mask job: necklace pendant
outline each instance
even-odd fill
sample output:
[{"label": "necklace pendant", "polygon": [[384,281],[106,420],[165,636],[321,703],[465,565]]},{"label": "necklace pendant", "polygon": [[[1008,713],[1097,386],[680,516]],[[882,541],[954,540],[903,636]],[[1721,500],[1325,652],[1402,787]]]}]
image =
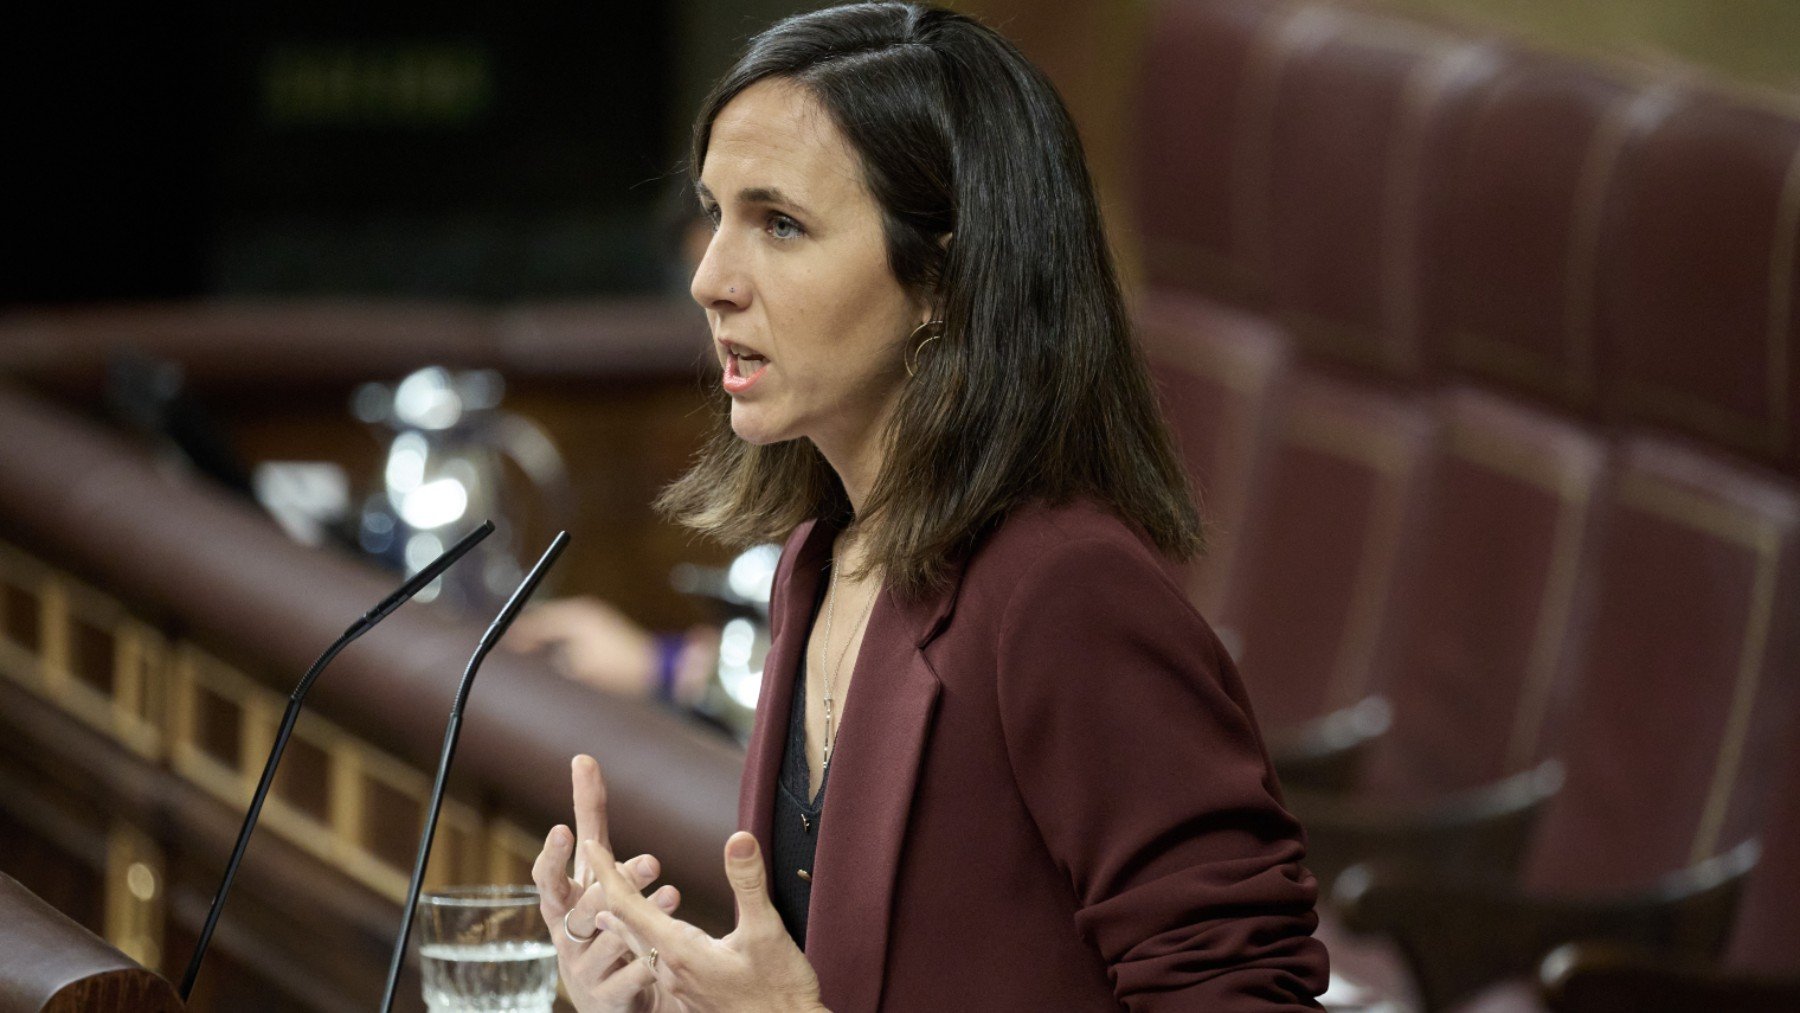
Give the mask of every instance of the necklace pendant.
[{"label": "necklace pendant", "polygon": [[[837,730],[834,718],[834,682],[842,671],[849,652],[856,639],[856,630],[853,629],[841,648],[836,665],[829,667],[825,674],[823,693],[824,722],[822,747],[823,767],[828,772]],[[835,559],[831,564],[830,581],[825,602],[825,618],[824,641],[821,647],[822,660],[829,664],[833,634],[836,591],[839,583]],[[866,630],[879,594],[879,585],[874,593],[870,594],[858,625]]]}]

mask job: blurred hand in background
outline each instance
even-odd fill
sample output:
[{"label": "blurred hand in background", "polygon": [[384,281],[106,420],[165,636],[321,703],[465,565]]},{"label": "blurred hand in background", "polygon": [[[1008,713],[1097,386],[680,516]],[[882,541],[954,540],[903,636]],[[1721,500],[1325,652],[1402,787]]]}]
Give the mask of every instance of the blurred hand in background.
[{"label": "blurred hand in background", "polygon": [[681,633],[657,634],[643,627],[609,603],[589,595],[555,600],[533,607],[520,617],[503,641],[504,646],[521,654],[542,654],[560,674],[612,694],[635,698],[660,698],[692,710],[702,699],[717,663],[719,633],[713,626],[697,625]]}]

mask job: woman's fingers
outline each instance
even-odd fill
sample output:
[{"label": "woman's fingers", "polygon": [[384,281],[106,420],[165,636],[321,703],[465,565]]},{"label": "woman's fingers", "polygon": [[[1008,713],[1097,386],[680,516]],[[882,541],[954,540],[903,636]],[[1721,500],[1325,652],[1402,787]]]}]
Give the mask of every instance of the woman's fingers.
[{"label": "woman's fingers", "polygon": [[[611,848],[606,819],[606,796],[604,783],[599,766],[591,756],[583,754],[573,758],[571,768],[573,804],[576,823],[575,832],[579,841],[597,840]],[[591,867],[587,865],[585,854],[578,852],[575,857],[575,879],[585,885],[593,881]]]},{"label": "woman's fingers", "polygon": [[[604,889],[597,884],[585,890],[566,875],[570,853],[574,847],[574,836],[567,827],[558,825],[548,833],[545,845],[533,865],[532,876],[540,894],[540,911],[560,951],[566,944],[578,947],[585,945],[569,935],[590,936],[597,931],[595,915],[606,906]],[[660,861],[645,853],[617,866],[627,882],[640,892],[661,876]],[[680,904],[679,891],[671,885],[664,885],[649,898],[661,910],[672,914]]]},{"label": "woman's fingers", "polygon": [[[597,883],[584,891],[566,913],[566,933],[562,924],[553,927],[567,981],[584,983],[594,997],[604,1005],[629,999],[652,980],[650,975],[626,975],[631,965],[637,958],[626,935],[619,931],[606,931],[596,922],[596,915],[604,909],[605,886]],[[655,879],[660,870],[658,861],[651,855],[642,855],[629,861],[611,866],[639,891]],[[650,902],[662,911],[672,912],[679,906],[679,890],[666,884],[651,895]],[[586,942],[578,942],[570,937],[570,933],[588,938]],[[623,984],[616,980],[626,974]]]},{"label": "woman's fingers", "polygon": [[[623,864],[614,861],[606,818],[606,788],[598,763],[588,755],[577,755],[570,764],[575,828],[554,827],[533,867],[533,877],[540,890],[540,910],[551,929],[565,981],[605,1008],[627,1008],[655,979],[653,971],[637,956],[639,938],[615,918],[602,923],[609,905],[625,904],[679,926],[668,916],[680,906],[680,893],[667,884],[647,898],[641,894],[662,872],[655,856],[641,855]],[[573,856],[574,879],[564,874]]]},{"label": "woman's fingers", "polygon": [[[587,935],[595,922],[595,917],[608,906],[608,892],[603,884],[597,882],[582,892],[568,908],[569,929],[578,934]],[[660,864],[654,856],[645,854],[615,866],[633,892],[641,892],[660,875]]]},{"label": "woman's fingers", "polygon": [[547,920],[560,917],[576,899],[573,884],[565,874],[574,844],[574,836],[566,826],[559,825],[552,828],[546,838],[545,845],[533,865],[532,877],[540,892],[540,905]]},{"label": "woman's fingers", "polygon": [[649,854],[643,854],[617,865],[618,869],[627,879],[636,891],[640,893],[658,878],[661,872],[659,860]]},{"label": "woman's fingers", "polygon": [[667,954],[671,948],[689,943],[693,934],[706,938],[699,930],[673,918],[656,904],[627,888],[627,884],[603,846],[593,841],[583,841],[581,846],[588,854],[590,864],[601,871],[597,883],[606,888],[607,905],[597,916],[598,923],[611,931],[623,931],[628,935],[633,951],[640,954],[653,947]]},{"label": "woman's fingers", "polygon": [[620,969],[605,977],[595,991],[595,998],[605,1004],[623,1004],[653,984],[656,976],[646,962],[640,959],[632,959]]},{"label": "woman's fingers", "polygon": [[595,936],[589,943],[581,944],[572,957],[571,963],[574,975],[579,979],[599,982],[622,959],[632,959],[634,955],[630,951],[627,942],[619,934],[602,931],[596,926],[594,930]]},{"label": "woman's fingers", "polygon": [[774,907],[766,886],[766,870],[755,836],[740,830],[728,839],[725,850],[726,873],[736,900],[739,930],[756,933],[785,932],[780,916]]}]

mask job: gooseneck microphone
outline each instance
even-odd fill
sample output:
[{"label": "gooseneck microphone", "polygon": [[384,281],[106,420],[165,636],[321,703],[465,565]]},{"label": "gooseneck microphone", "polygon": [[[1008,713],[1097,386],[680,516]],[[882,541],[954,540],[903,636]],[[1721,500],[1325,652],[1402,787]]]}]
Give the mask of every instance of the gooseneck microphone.
[{"label": "gooseneck microphone", "polygon": [[353,623],[307,670],[292,693],[217,892],[213,900],[179,989],[180,997],[185,1001],[190,995],[224,904],[273,781],[278,766],[310,688],[331,660],[352,642],[371,629],[435,579],[495,529],[492,521],[484,522]]},{"label": "gooseneck microphone", "polygon": [[501,610],[479,642],[468,664],[449,713],[440,759],[398,932],[381,1009],[385,1013],[391,1010],[404,961],[418,899],[445,791],[448,773],[458,740],[463,713],[481,663],[505,633],[568,542],[569,536],[566,531],[559,533]]}]

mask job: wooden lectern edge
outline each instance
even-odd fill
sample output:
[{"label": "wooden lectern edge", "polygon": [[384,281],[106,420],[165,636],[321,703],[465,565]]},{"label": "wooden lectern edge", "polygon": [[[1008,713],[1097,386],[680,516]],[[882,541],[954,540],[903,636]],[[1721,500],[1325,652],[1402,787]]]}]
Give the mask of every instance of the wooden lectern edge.
[{"label": "wooden lectern edge", "polygon": [[0,1013],[123,1010],[168,1013],[185,1009],[172,983],[143,967],[47,903],[13,879],[0,872]]}]

